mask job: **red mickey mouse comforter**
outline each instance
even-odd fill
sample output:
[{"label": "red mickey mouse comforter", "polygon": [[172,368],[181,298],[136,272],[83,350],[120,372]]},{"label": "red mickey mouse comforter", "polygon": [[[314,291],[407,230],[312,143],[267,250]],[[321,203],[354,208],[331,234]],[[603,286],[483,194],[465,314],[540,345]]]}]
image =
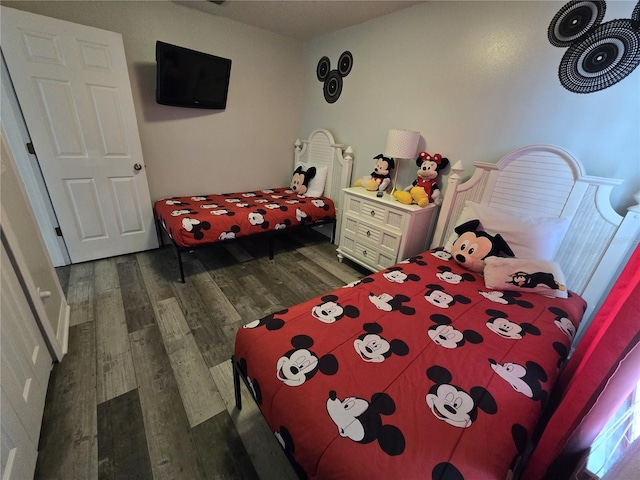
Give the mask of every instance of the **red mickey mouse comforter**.
[{"label": "red mickey mouse comforter", "polygon": [[234,357],[264,416],[301,478],[334,479],[507,479],[534,429],[585,308],[585,301],[574,293],[564,300],[535,294],[486,290],[482,277],[459,267],[443,250],[431,251],[325,295],[245,325],[237,334]]},{"label": "red mickey mouse comforter", "polygon": [[164,198],[155,202],[154,209],[155,215],[171,239],[180,247],[186,248],[207,244],[262,232],[284,229],[293,226],[329,222],[335,219],[335,205],[328,197],[308,197],[297,195],[287,187],[240,193],[214,194],[200,196]]}]

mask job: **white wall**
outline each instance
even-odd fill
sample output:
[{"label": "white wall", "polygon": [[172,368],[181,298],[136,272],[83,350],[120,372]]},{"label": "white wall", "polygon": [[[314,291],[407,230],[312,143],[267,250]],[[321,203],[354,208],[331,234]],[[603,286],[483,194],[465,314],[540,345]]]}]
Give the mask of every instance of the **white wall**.
[{"label": "white wall", "polygon": [[[519,1],[430,1],[375,20],[305,43],[305,94],[301,136],[320,126],[333,130],[339,142],[351,144],[356,153],[353,179],[371,173],[374,155],[384,151],[387,132],[390,128],[418,130],[422,133],[420,148],[432,153],[441,153],[453,161],[462,160],[471,175],[473,161],[495,162],[510,150],[527,144],[548,143],[564,147],[582,161],[589,175],[625,178],[625,184],[614,192],[612,200],[620,214],[633,202],[631,195],[640,190],[640,67],[619,83],[600,92],[581,94],[569,92],[558,82],[558,66],[566,49],[554,47],[547,41],[547,29],[554,15],[567,2]],[[335,104],[325,103],[321,83],[316,76],[316,66],[321,57],[328,56],[334,68],[341,53],[347,49],[353,54],[353,70],[344,80],[343,92]],[[606,1],[605,22],[617,18],[629,18],[636,1]],[[399,172],[399,183],[405,185],[415,178],[415,164],[407,162]]]},{"label": "white wall", "polygon": [[[354,179],[371,172],[374,155],[383,151],[388,128],[417,129],[424,136],[420,148],[464,162],[470,176],[473,160],[494,162],[510,150],[531,143],[553,143],[570,151],[582,161],[588,174],[624,178],[625,184],[613,192],[613,204],[620,213],[633,202],[630,195],[640,190],[640,67],[620,83],[599,92],[583,95],[568,92],[560,85],[556,71],[565,49],[553,47],[547,40],[547,28],[554,15],[566,2],[524,1],[431,1],[304,43],[166,1],[85,1],[17,2],[3,0],[3,5],[123,33],[152,199],[182,193],[242,190],[289,182],[293,140],[321,127],[331,129],[338,142],[351,144],[356,152]],[[197,110],[156,105],[154,96],[155,82],[154,44],[158,39],[233,59],[228,107],[225,111]],[[317,61],[328,55],[334,68],[342,51],[351,50],[355,63],[337,103],[326,104],[316,73]],[[608,1],[605,20],[630,17],[635,1]],[[414,179],[414,164],[404,164],[398,179],[405,184]]]},{"label": "white wall", "polygon": [[[301,120],[303,91],[303,50],[301,42],[209,14],[170,1],[51,1],[47,2],[3,1],[4,5],[52,17],[121,33],[123,38],[152,200],[171,195],[225,192],[288,184],[293,166],[293,145],[298,135]],[[155,101],[155,45],[156,39],[232,59],[232,67],[228,100],[226,110],[202,110],[158,105]]]}]

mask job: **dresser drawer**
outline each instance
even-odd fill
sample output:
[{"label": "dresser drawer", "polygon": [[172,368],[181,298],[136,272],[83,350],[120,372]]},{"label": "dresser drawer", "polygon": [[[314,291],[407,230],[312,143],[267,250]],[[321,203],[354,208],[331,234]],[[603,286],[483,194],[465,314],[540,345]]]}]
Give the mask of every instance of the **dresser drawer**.
[{"label": "dresser drawer", "polygon": [[388,254],[395,257],[401,241],[402,235],[400,232],[363,221],[361,217],[357,217],[349,213],[344,219],[343,228],[345,232],[362,243],[377,247],[382,251],[386,250]]},{"label": "dresser drawer", "polygon": [[366,221],[380,225],[389,226],[399,230],[403,230],[405,223],[405,219],[407,215],[404,211],[392,208],[380,202],[376,202],[351,195],[346,195],[345,213],[350,213],[361,218]]},{"label": "dresser drawer", "polygon": [[348,256],[354,260],[370,268],[375,271],[390,267],[396,263],[396,254],[383,251],[370,244],[366,244],[361,242],[355,237],[343,233],[343,237],[340,246],[341,253]]}]

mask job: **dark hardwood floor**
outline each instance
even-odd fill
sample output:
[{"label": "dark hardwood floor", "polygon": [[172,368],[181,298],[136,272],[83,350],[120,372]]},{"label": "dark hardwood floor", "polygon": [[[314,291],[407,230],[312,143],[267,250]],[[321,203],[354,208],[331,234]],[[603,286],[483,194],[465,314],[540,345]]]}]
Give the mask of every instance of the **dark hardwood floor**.
[{"label": "dark hardwood floor", "polygon": [[36,473],[36,479],[289,479],[296,478],[279,446],[244,387],[242,412],[235,410],[230,359],[237,329],[246,323],[361,278],[369,273],[350,263],[338,263],[334,246],[323,236],[311,230],[302,230],[275,238],[275,259],[269,260],[265,238],[244,239],[183,254],[187,283],[180,283],[175,251],[172,247],[64,267],[57,270],[72,311],[68,353],[61,363],[54,365],[47,394]]}]

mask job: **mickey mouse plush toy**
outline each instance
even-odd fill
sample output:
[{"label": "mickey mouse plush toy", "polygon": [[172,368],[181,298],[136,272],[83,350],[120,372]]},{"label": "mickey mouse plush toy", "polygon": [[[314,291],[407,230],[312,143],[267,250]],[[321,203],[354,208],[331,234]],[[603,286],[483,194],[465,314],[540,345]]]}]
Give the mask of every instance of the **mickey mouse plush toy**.
[{"label": "mickey mouse plush toy", "polygon": [[311,167],[306,170],[307,171],[303,170],[302,166],[298,166],[294,172],[293,176],[291,181],[290,188],[293,192],[299,195],[303,195],[307,192],[309,183],[310,180],[315,177],[316,173],[316,167]]},{"label": "mickey mouse plush toy", "polygon": [[457,226],[454,230],[459,236],[454,242],[450,252],[454,260],[463,267],[476,272],[482,272],[485,265],[484,258],[491,256],[496,256],[502,253],[510,257],[515,256],[508,244],[500,234],[491,235],[486,232],[477,230],[480,224],[480,220],[474,219]]},{"label": "mickey mouse plush toy", "polygon": [[374,171],[370,175],[362,177],[355,182],[354,186],[363,186],[366,190],[384,192],[388,187],[391,181],[391,174],[390,176],[391,169],[395,168],[395,162],[393,158],[385,157],[382,153],[373,158],[376,162],[374,167]]},{"label": "mickey mouse plush toy", "polygon": [[415,203],[422,207],[426,206],[430,201],[439,206],[442,202],[439,188],[436,181],[439,172],[449,164],[449,160],[443,157],[439,154],[431,155],[424,151],[419,153],[416,164],[419,167],[416,180],[402,191],[398,191],[394,192],[394,197],[402,203],[408,204]]}]

